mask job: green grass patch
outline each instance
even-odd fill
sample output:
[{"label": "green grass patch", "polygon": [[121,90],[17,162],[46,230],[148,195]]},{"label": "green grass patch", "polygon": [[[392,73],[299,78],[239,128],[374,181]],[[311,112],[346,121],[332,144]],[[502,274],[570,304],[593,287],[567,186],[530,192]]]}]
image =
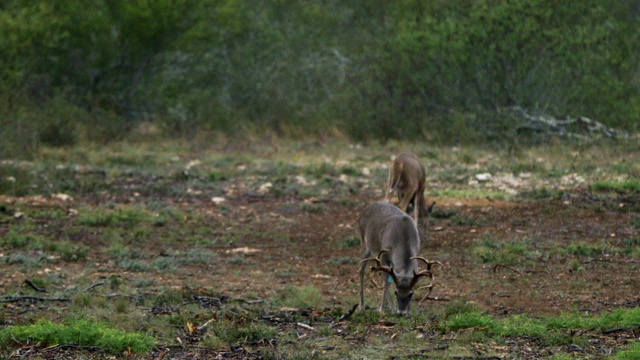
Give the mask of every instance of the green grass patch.
[{"label": "green grass patch", "polygon": [[216,335],[210,335],[207,340],[207,342],[217,347],[224,343],[228,345],[233,345],[238,343],[253,342],[264,340],[269,340],[275,338],[278,334],[278,329],[267,324],[259,322],[241,323],[237,323],[226,320],[216,322],[213,328],[213,333]]},{"label": "green grass patch", "polygon": [[360,258],[356,257],[346,256],[336,256],[325,260],[324,262],[327,264],[336,266],[345,265],[350,265],[359,264],[360,262]]},{"label": "green grass patch", "polygon": [[37,234],[33,232],[35,229],[28,225],[15,225],[10,227],[9,231],[5,237],[0,237],[0,246],[7,246],[14,249],[25,250],[42,250],[45,245],[49,240],[44,236]]},{"label": "green grass patch", "polygon": [[612,359],[619,360],[633,360],[640,359],[640,343],[638,342],[630,344],[626,349],[620,351],[613,356]]},{"label": "green grass patch", "polygon": [[607,180],[599,181],[594,182],[589,188],[593,191],[612,191],[621,193],[628,192],[640,192],[640,180],[630,179],[631,180],[617,181],[611,181]]},{"label": "green grass patch", "polygon": [[583,256],[590,257],[602,254],[604,250],[597,244],[593,244],[581,242],[572,242],[565,250],[566,253],[578,256]]},{"label": "green grass patch", "polygon": [[86,258],[89,248],[81,243],[77,243],[66,240],[59,241],[51,239],[46,236],[35,233],[35,229],[28,225],[12,226],[7,234],[5,238],[0,237],[0,246],[7,246],[13,249],[28,251],[43,251],[55,256],[49,260],[54,260],[57,255],[63,260],[70,262],[81,260]]},{"label": "green grass patch", "polygon": [[125,332],[107,327],[103,324],[92,322],[88,320],[80,319],[59,324],[42,320],[30,325],[8,327],[0,330],[0,346],[5,347],[16,346],[15,340],[22,342],[39,343],[43,347],[59,344],[66,344],[82,346],[94,346],[112,354],[121,354],[128,350],[134,353],[149,353],[156,343],[155,339],[139,332]]},{"label": "green grass patch", "polygon": [[455,225],[466,226],[480,226],[484,223],[483,222],[482,220],[474,217],[470,217],[460,214],[456,214],[450,219],[451,223]]},{"label": "green grass patch", "polygon": [[466,313],[454,314],[447,319],[446,326],[446,330],[453,330],[451,331],[460,330],[471,329],[484,330],[491,329],[495,328],[496,324],[495,320],[491,316],[482,314],[477,312],[468,312]]},{"label": "green grass patch", "polygon": [[348,248],[355,247],[360,245],[360,238],[357,236],[350,236],[352,237],[348,237],[340,239],[337,243],[339,248]]},{"label": "green grass patch", "polygon": [[484,235],[479,243],[473,245],[470,249],[472,255],[483,263],[499,264],[512,266],[526,263],[527,259],[533,257],[539,253],[532,247],[531,241],[527,239],[517,239],[509,242],[500,240],[490,236]]},{"label": "green grass patch", "polygon": [[325,297],[317,288],[311,285],[306,285],[300,287],[292,286],[288,286],[280,293],[275,301],[277,305],[281,306],[297,308],[323,308],[327,303]]},{"label": "green grass patch", "polygon": [[630,309],[620,308],[608,313],[597,316],[586,315],[576,312],[540,318],[532,318],[525,315],[519,315],[498,319],[482,313],[472,308],[465,308],[463,312],[447,316],[445,321],[440,325],[440,330],[445,332],[449,331],[468,330],[487,332],[490,336],[499,338],[518,337],[524,337],[539,338],[543,343],[551,345],[563,345],[583,341],[571,335],[570,330],[580,329],[589,331],[600,332],[608,329],[623,328],[631,331],[640,327],[640,308],[634,308]]},{"label": "green grass patch", "polygon": [[319,213],[328,211],[329,209],[325,204],[319,203],[308,203],[304,202],[301,206],[302,211],[304,211],[310,213]]},{"label": "green grass patch", "polygon": [[132,227],[144,221],[148,221],[152,222],[154,219],[142,208],[136,206],[132,207],[127,207],[116,209],[110,209],[103,207],[90,208],[86,207],[81,209],[77,219],[80,224],[88,226],[100,227],[117,226],[121,226]]}]

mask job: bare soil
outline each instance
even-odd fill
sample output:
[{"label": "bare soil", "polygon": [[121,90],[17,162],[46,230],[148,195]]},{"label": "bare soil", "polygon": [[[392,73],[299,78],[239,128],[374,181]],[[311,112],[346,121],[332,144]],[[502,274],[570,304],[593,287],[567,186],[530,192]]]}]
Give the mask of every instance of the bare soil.
[{"label": "bare soil", "polygon": [[[534,316],[552,315],[577,310],[594,314],[626,306],[640,306],[640,263],[628,254],[602,252],[584,255],[570,253],[565,250],[574,243],[609,244],[617,248],[626,240],[639,236],[638,227],[633,225],[638,211],[625,211],[625,207],[635,206],[637,198],[601,196],[579,191],[556,198],[501,201],[482,198],[434,198],[438,211],[431,221],[428,241],[422,244],[422,254],[429,259],[442,262],[445,266],[436,270],[436,284],[431,296],[451,301],[465,300],[496,316],[523,314]],[[165,196],[159,199],[189,213],[182,224],[169,222],[154,233],[156,237],[134,245],[149,258],[164,256],[171,249],[187,250],[188,242],[170,243],[161,237],[178,227],[195,228],[205,225],[212,230],[211,238],[221,237],[207,247],[217,253],[219,261],[209,264],[186,264],[176,271],[161,273],[128,273],[112,265],[103,249],[106,245],[99,233],[89,230],[72,234],[71,239],[88,245],[91,249],[86,260],[59,264],[49,270],[67,273],[65,287],[74,287],[78,278],[103,279],[114,274],[127,279],[148,278],[156,287],[203,288],[238,299],[268,299],[288,285],[298,286],[314,284],[328,300],[327,308],[337,308],[346,313],[357,302],[359,246],[345,246],[345,240],[358,236],[355,226],[359,211],[368,203],[379,199],[379,193],[366,190],[355,192],[348,200],[304,199],[294,195],[280,196],[242,192],[227,197],[222,205],[213,205],[210,196]],[[57,199],[1,197],[2,203],[13,211],[17,206],[76,208],[84,204],[92,206],[105,203],[126,204],[149,201],[145,196],[113,195],[102,193],[70,202]],[[526,241],[534,251],[526,252],[521,263],[509,264],[478,259],[472,249],[488,239],[495,245]],[[0,291],[4,294],[35,275],[13,267],[3,269]],[[39,224],[53,231],[65,232],[75,215],[71,214],[68,219]],[[15,304],[5,304],[5,322],[18,321],[22,313]],[[413,312],[428,311],[448,303],[428,300],[413,306]],[[381,291],[370,286],[366,293],[367,302],[373,307],[378,303]],[[191,352],[174,352],[173,357],[208,356],[207,350]],[[221,239],[232,230],[235,235],[232,242]],[[515,341],[513,346],[524,348],[530,344]],[[250,355],[239,353],[227,356],[241,358]],[[7,228],[5,223],[0,230],[5,237]]]}]

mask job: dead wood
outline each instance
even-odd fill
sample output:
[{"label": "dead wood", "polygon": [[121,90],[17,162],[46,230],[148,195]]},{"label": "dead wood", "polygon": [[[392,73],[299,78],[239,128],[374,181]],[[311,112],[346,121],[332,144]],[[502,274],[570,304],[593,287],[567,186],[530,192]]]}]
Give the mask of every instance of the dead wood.
[{"label": "dead wood", "polygon": [[24,282],[26,284],[30,287],[39,292],[47,292],[47,290],[46,289],[42,289],[38,287],[29,280],[27,279],[25,279]]},{"label": "dead wood", "polygon": [[502,264],[496,264],[492,269],[493,272],[496,273],[498,268],[505,268],[513,271],[517,273],[520,273],[520,271],[510,266],[509,266]]},{"label": "dead wood", "polygon": [[345,314],[340,317],[338,321],[341,321],[349,319],[351,317],[358,307],[359,304],[354,304],[352,308]]},{"label": "dead wood", "polygon": [[573,118],[569,117],[563,120],[557,119],[547,114],[535,115],[530,114],[527,110],[517,106],[513,106],[502,110],[510,113],[519,119],[521,123],[516,129],[516,133],[534,133],[548,135],[554,135],[567,138],[586,139],[598,137],[604,137],[612,139],[625,138],[630,138],[629,134],[606,126],[598,121],[582,116]]},{"label": "dead wood", "polygon": [[72,300],[68,298],[44,298],[29,296],[6,296],[2,299],[0,299],[0,303],[11,303],[23,301],[34,302],[44,302],[48,301],[59,302],[67,302]]},{"label": "dead wood", "polygon": [[106,284],[106,281],[102,281],[100,282],[96,282],[92,284],[83,290],[83,292],[86,292],[98,286],[100,286]]}]

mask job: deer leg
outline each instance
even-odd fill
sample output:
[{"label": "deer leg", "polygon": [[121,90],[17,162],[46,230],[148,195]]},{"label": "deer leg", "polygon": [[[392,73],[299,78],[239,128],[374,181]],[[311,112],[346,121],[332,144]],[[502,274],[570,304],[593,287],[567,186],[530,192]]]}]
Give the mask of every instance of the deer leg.
[{"label": "deer leg", "polygon": [[393,167],[391,167],[389,171],[388,180],[386,184],[385,185],[385,195],[384,200],[385,202],[389,202],[389,200],[390,192],[392,191],[391,186],[392,188],[392,182],[393,180],[392,175],[393,171]]},{"label": "deer leg", "polygon": [[382,272],[381,273],[381,281],[383,281],[383,295],[379,311],[384,311],[385,307],[389,308],[393,308],[393,305],[391,297],[389,293],[389,278],[390,278],[389,274]]},{"label": "deer leg", "polygon": [[360,300],[359,307],[360,311],[364,311],[365,310],[364,297],[364,275],[366,264],[367,263],[363,263],[360,267],[359,275],[360,285]]},{"label": "deer leg", "polygon": [[418,216],[419,212],[418,203],[418,198],[419,194],[417,193],[415,193],[413,199],[413,216],[414,222],[417,226],[418,222]]},{"label": "deer leg", "polygon": [[[365,309],[364,296],[364,275],[367,264],[366,260],[365,262],[360,263],[359,277],[360,283],[360,301],[359,305],[360,311],[364,311]],[[369,258],[371,255],[371,253],[365,249],[362,253],[362,258],[365,259]],[[363,242],[367,242],[366,241],[363,237]]]},{"label": "deer leg", "polygon": [[411,191],[408,191],[403,194],[402,195],[402,199],[399,205],[398,206],[402,211],[406,212],[407,210],[407,208],[412,199],[412,197],[415,192]]}]

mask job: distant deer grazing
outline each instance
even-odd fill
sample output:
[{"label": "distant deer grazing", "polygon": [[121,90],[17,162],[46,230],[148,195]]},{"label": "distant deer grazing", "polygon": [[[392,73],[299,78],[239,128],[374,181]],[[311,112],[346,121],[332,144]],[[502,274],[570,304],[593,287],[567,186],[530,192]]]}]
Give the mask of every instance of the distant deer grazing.
[{"label": "distant deer grazing", "polygon": [[425,170],[418,157],[412,154],[406,153],[402,153],[395,158],[389,171],[389,175],[388,180],[385,186],[385,201],[389,202],[389,197],[395,190],[400,201],[398,207],[409,214],[409,206],[411,203],[414,222],[415,221],[417,225],[419,219],[422,224],[419,228],[421,239],[426,240],[429,216],[432,211],[435,201],[429,207],[424,196],[425,186]]},{"label": "distant deer grazing", "polygon": [[[420,247],[420,240],[415,223],[408,215],[395,206],[387,202],[377,202],[369,205],[363,210],[358,222],[361,240],[363,248],[359,274],[360,284],[360,310],[364,310],[364,274],[367,263],[372,261],[376,264],[370,268],[372,272],[382,272],[383,294],[380,311],[384,310],[386,304],[393,308],[393,302],[388,293],[388,287],[391,281],[395,284],[396,288],[395,292],[397,304],[397,311],[401,314],[407,314],[414,292],[414,287],[422,277],[430,277],[431,283],[425,287],[429,289],[429,294],[434,283],[434,278],[430,269],[433,264],[441,264],[437,262],[431,262],[418,255]],[[426,270],[418,271],[418,260],[423,262],[428,266]]]}]

